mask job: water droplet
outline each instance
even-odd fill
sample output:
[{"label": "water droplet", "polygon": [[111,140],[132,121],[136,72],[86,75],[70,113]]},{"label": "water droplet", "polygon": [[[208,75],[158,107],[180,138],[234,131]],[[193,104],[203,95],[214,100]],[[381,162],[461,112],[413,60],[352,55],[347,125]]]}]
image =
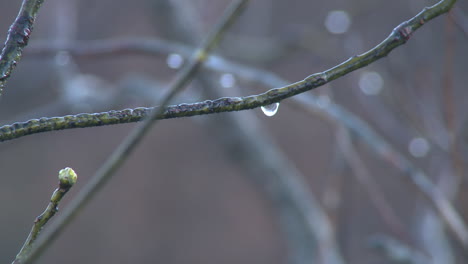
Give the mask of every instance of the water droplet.
[{"label": "water droplet", "polygon": [[230,88],[234,86],[236,82],[236,81],[235,77],[231,74],[230,73],[226,73],[221,75],[220,80],[221,86],[224,88]]},{"label": "water droplet", "polygon": [[336,34],[341,34],[347,32],[349,28],[351,23],[351,19],[349,15],[346,11],[339,10],[335,10],[330,12],[329,12],[325,20],[325,26],[327,30],[331,33]]},{"label": "water droplet", "polygon": [[379,73],[371,71],[372,72],[363,72],[359,78],[359,80],[358,84],[362,92],[367,95],[375,95],[380,93],[383,88],[384,81]]},{"label": "water droplet", "polygon": [[172,53],[168,55],[166,62],[169,67],[173,69],[179,69],[182,65],[184,61],[184,58],[180,55],[176,53]]},{"label": "water droplet", "polygon": [[428,142],[425,138],[413,138],[410,142],[408,148],[411,155],[418,158],[425,157],[428,153],[430,149],[430,146]]},{"label": "water droplet", "polygon": [[269,105],[263,106],[262,105],[261,109],[265,115],[270,117],[275,115],[277,112],[279,107],[279,103],[274,103]]}]

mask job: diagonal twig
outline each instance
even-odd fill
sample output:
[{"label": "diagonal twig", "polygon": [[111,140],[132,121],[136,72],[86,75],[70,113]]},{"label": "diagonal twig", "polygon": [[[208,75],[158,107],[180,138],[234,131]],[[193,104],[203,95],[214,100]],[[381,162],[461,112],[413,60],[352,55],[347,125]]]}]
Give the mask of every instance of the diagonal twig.
[{"label": "diagonal twig", "polygon": [[357,151],[350,132],[345,126],[337,126],[336,139],[341,152],[349,166],[354,177],[360,186],[362,185],[370,199],[371,202],[380,214],[383,220],[389,227],[393,233],[397,234],[400,239],[404,239],[408,243],[409,238],[402,222],[384,195],[381,188],[369,170]]}]

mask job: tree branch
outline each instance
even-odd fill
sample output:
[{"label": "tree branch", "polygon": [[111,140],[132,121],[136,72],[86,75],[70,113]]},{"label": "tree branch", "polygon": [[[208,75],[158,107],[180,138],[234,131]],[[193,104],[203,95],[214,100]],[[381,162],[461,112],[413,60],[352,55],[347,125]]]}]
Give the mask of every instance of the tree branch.
[{"label": "tree branch", "polygon": [[59,171],[59,186],[53,193],[50,202],[44,212],[35,219],[34,224],[23,246],[18,254],[12,264],[19,264],[29,257],[32,248],[37,237],[43,228],[51,218],[55,215],[58,210],[58,205],[62,199],[65,195],[77,181],[77,175],[73,169],[68,167]]},{"label": "tree branch", "polygon": [[15,20],[9,29],[6,41],[0,55],[0,97],[2,94],[7,80],[10,76],[17,63],[21,59],[23,48],[27,45],[38,12],[44,0],[23,0],[20,10]]},{"label": "tree branch", "polygon": [[[271,104],[318,87],[329,82],[368,65],[389,54],[393,49],[404,44],[411,36],[413,32],[432,19],[447,12],[457,0],[444,0],[432,6],[424,8],[419,14],[397,26],[385,40],[364,54],[352,57],[340,64],[323,72],[317,73],[309,76],[303,80],[283,87],[272,89],[261,94],[244,97],[229,97],[188,104],[175,105],[166,107],[158,119],[166,119],[180,117],[185,117],[215,113],[237,111],[251,109]],[[69,115],[61,117],[34,119],[0,127],[0,142],[17,138],[27,135],[43,132],[75,128],[81,128],[133,122],[141,121],[152,111],[159,108],[139,108],[88,114]]]}]

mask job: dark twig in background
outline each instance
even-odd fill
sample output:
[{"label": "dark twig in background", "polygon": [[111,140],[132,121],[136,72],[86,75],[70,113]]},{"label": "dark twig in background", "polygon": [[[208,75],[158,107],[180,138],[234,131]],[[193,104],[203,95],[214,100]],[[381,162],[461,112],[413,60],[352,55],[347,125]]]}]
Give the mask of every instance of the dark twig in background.
[{"label": "dark twig in background", "polygon": [[384,195],[382,190],[369,170],[355,148],[354,144],[353,144],[350,131],[346,127],[342,126],[337,128],[338,129],[336,138],[341,151],[359,185],[363,186],[373,204],[379,212],[384,221],[390,228],[392,232],[396,234],[399,238],[409,241],[407,229],[405,230],[404,225]]},{"label": "dark twig in background", "polygon": [[466,36],[468,36],[468,18],[464,12],[458,7],[454,7],[456,8],[453,8],[453,17],[454,21],[457,26],[465,35]]}]

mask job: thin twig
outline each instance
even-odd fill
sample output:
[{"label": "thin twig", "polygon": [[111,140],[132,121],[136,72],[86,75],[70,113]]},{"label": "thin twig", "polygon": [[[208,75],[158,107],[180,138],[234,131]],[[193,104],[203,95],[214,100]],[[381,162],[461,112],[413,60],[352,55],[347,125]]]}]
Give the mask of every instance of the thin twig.
[{"label": "thin twig", "polygon": [[382,190],[358,153],[352,141],[350,132],[345,126],[338,126],[336,138],[342,154],[348,163],[353,175],[356,179],[358,184],[364,188],[370,198],[370,200],[380,214],[384,221],[397,236],[401,239],[403,239],[408,243],[410,240],[402,222],[385,197]]},{"label": "thin twig", "polygon": [[[400,24],[392,32],[384,41],[365,53],[351,58],[340,64],[323,72],[317,73],[309,76],[303,80],[280,88],[275,88],[261,94],[244,97],[235,97],[223,98],[195,103],[170,106],[164,109],[158,108],[161,113],[157,118],[162,119],[200,115],[222,112],[227,112],[251,109],[271,104],[318,87],[333,80],[337,79],[353,71],[366,66],[388,55],[393,49],[404,44],[411,37],[412,33],[430,20],[448,11],[457,0],[443,0],[431,7],[427,7],[413,18]],[[72,115],[61,117],[35,119],[0,127],[0,141],[9,140],[36,133],[64,129],[90,127],[141,121],[156,108],[137,108],[117,111],[111,111],[100,113]]]},{"label": "thin twig", "polygon": [[[459,150],[459,136],[457,124],[456,106],[454,84],[454,70],[455,42],[455,29],[454,12],[449,12],[446,21],[445,53],[444,60],[444,64],[442,76],[443,82],[441,86],[443,93],[443,103],[447,135],[449,139],[448,150],[450,154],[452,169],[452,173],[458,186],[464,174],[464,162]],[[454,196],[456,196],[457,191],[456,189]]]},{"label": "thin twig", "polygon": [[44,212],[35,219],[34,224],[23,246],[12,263],[17,264],[23,263],[29,256],[32,248],[38,236],[43,228],[51,218],[55,215],[58,210],[58,205],[62,199],[65,195],[77,181],[77,175],[72,168],[68,167],[59,171],[59,186],[53,193],[50,202]]},{"label": "thin twig", "polygon": [[[77,214],[112,176],[141,140],[144,136],[159,118],[165,108],[163,107],[149,113],[145,121],[133,131],[111,155],[96,173],[90,181],[70,204],[61,216],[43,235],[32,250],[30,256],[24,263],[30,263],[42,254],[42,253],[68,224],[72,221]],[[213,29],[204,42],[194,55],[192,60],[188,63],[176,77],[170,88],[170,92],[161,100],[160,105],[164,106],[168,104],[174,97],[195,75],[207,57],[208,53],[212,51],[228,28],[240,14],[248,2],[248,0],[238,0],[231,3],[221,18],[219,22]]]},{"label": "thin twig", "polygon": [[15,20],[9,29],[6,41],[0,55],[0,96],[2,95],[7,79],[10,77],[11,73],[21,58],[24,47],[27,45],[38,12],[44,0],[23,0],[20,10]]},{"label": "thin twig", "polygon": [[468,36],[468,19],[466,15],[460,7],[455,7],[453,10],[453,18],[455,23],[459,29],[460,30],[464,33],[465,36]]}]

